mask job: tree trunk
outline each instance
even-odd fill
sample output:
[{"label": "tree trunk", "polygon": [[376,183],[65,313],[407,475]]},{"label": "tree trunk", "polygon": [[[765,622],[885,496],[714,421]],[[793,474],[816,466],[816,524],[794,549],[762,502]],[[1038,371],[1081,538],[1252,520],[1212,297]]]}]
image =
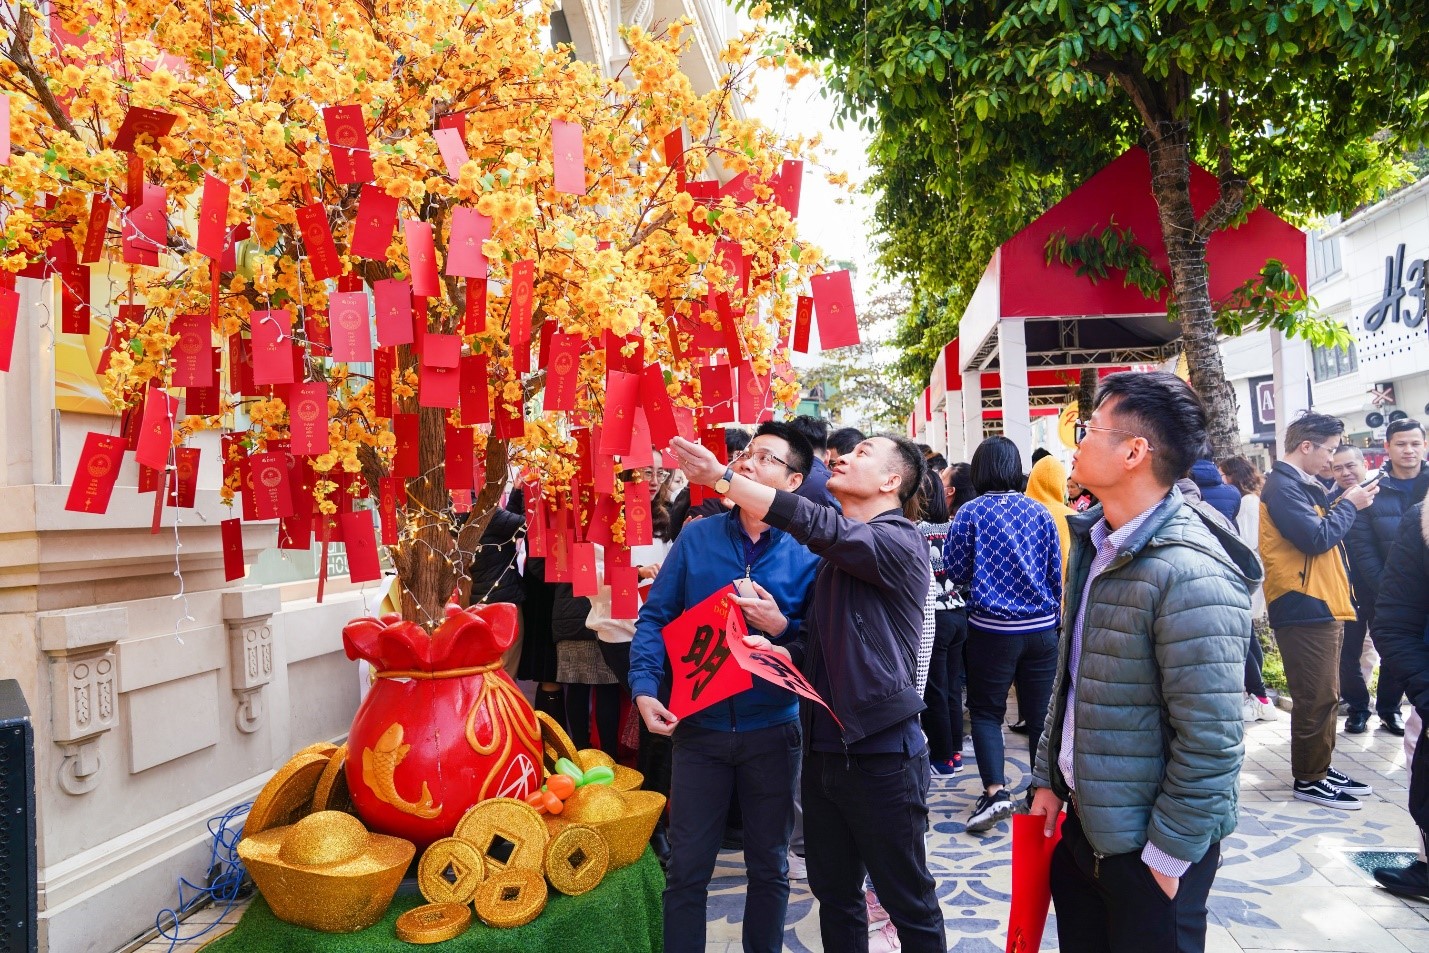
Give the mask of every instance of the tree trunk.
[{"label": "tree trunk", "polygon": [[1099,374],[1097,368],[1083,368],[1080,373],[1076,396],[1079,419],[1089,420],[1094,410],[1095,397],[1099,381]]},{"label": "tree trunk", "polygon": [[1163,123],[1156,133],[1145,137],[1151,162],[1152,184],[1169,261],[1175,316],[1181,327],[1181,340],[1189,371],[1190,383],[1205,405],[1208,418],[1208,434],[1215,457],[1234,455],[1240,446],[1235,395],[1225,376],[1210,297],[1205,238],[1198,236],[1197,222],[1190,195],[1191,168],[1188,131],[1185,123]]}]

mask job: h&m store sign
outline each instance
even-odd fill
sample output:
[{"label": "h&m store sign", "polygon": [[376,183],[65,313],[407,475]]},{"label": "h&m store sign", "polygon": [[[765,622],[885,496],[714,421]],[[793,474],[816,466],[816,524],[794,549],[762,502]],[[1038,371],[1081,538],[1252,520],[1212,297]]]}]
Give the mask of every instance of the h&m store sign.
[{"label": "h&m store sign", "polygon": [[1363,319],[1365,330],[1372,332],[1378,330],[1388,321],[1402,324],[1407,328],[1415,328],[1424,323],[1426,315],[1426,263],[1424,259],[1415,259],[1405,266],[1406,244],[1400,242],[1394,255],[1385,258],[1385,279],[1382,299],[1366,311]]}]

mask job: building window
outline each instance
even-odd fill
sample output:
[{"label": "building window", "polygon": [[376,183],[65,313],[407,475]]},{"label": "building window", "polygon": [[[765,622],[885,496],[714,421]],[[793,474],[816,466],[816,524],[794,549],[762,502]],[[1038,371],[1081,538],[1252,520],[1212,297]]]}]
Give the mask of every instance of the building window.
[{"label": "building window", "polygon": [[1357,358],[1353,342],[1346,348],[1325,348],[1312,345],[1313,376],[1316,383],[1354,374],[1357,370]]},{"label": "building window", "polygon": [[1318,233],[1312,233],[1310,239],[1308,277],[1310,286],[1316,285],[1341,271],[1342,267],[1339,236],[1333,236],[1328,239],[1321,239]]}]

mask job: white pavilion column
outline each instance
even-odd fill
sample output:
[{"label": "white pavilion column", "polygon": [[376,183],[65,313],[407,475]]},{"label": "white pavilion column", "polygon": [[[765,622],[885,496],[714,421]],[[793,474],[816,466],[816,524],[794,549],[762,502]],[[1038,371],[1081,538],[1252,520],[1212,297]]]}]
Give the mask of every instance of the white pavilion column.
[{"label": "white pavilion column", "polygon": [[[984,436],[982,398],[981,370],[962,372],[962,422],[963,440],[958,461],[966,462],[970,461],[972,454]],[[950,462],[958,462],[949,457]]]},{"label": "white pavilion column", "polygon": [[1003,433],[1018,446],[1025,467],[1031,468],[1032,439],[1025,331],[1027,327],[1023,321],[1005,320],[999,323],[999,357],[1002,393]]},{"label": "white pavilion column", "polygon": [[944,453],[949,463],[968,460],[966,433],[964,423],[964,406],[961,390],[948,392],[943,410],[946,427],[946,449]]},{"label": "white pavilion column", "polygon": [[1276,446],[1273,458],[1278,458],[1283,451],[1287,425],[1310,408],[1309,384],[1311,368],[1311,354],[1309,342],[1299,338],[1285,338],[1278,330],[1271,333],[1272,366],[1274,378],[1275,420]]}]

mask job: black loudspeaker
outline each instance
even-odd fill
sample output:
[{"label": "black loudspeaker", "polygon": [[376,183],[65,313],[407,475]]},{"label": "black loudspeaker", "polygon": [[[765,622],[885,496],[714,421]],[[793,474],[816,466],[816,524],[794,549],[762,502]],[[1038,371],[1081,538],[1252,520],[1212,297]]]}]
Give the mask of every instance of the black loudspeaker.
[{"label": "black loudspeaker", "polygon": [[34,738],[29,709],[16,680],[0,680],[0,953],[35,953],[38,947],[37,912],[37,877]]}]

